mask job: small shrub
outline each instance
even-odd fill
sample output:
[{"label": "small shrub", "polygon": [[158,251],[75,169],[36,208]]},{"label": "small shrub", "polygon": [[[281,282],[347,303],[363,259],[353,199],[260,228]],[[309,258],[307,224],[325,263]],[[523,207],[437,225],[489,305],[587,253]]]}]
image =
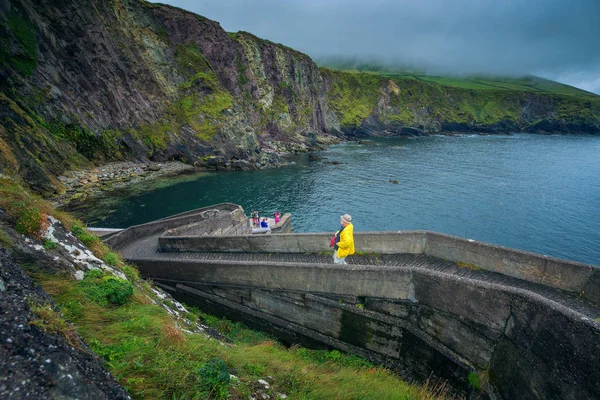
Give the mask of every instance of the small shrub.
[{"label": "small shrub", "polygon": [[480,378],[477,372],[475,371],[473,371],[469,373],[468,378],[469,384],[471,385],[474,390],[479,391],[481,383],[480,382]]},{"label": "small shrub", "polygon": [[93,269],[86,272],[85,275],[86,278],[100,278],[106,274],[101,270],[99,269]]},{"label": "small shrub", "polygon": [[117,278],[111,275],[103,276],[102,272],[98,270],[92,270],[87,272],[80,284],[84,287],[85,292],[91,299],[104,306],[111,304],[114,305],[122,305],[126,303],[133,294],[133,287],[131,283],[124,279]]},{"label": "small shrub", "polygon": [[77,237],[85,233],[86,231],[85,227],[82,225],[80,221],[74,221],[72,224],[71,232]]},{"label": "small shrub", "polygon": [[133,295],[133,288],[132,284],[128,281],[114,277],[104,277],[101,285],[100,286],[106,294],[105,296],[109,303],[116,305],[122,305],[126,303],[129,298]]},{"label": "small shrub", "polygon": [[331,351],[326,353],[325,357],[328,361],[337,362],[341,359],[342,355],[338,350],[333,350]]},{"label": "small shrub", "polygon": [[215,357],[210,360],[196,371],[200,384],[201,394],[207,398],[226,399],[230,397],[229,390],[230,375],[226,363],[222,360]]},{"label": "small shrub", "polygon": [[44,248],[48,250],[52,250],[57,248],[57,242],[55,242],[49,239],[46,239],[44,242]]},{"label": "small shrub", "polygon": [[104,255],[103,261],[107,264],[111,266],[116,266],[119,262],[119,257],[116,253],[112,252],[109,252]]},{"label": "small shrub", "polygon": [[47,215],[41,213],[38,208],[24,208],[17,219],[15,228],[18,232],[32,237],[41,238],[42,233],[50,224]]}]

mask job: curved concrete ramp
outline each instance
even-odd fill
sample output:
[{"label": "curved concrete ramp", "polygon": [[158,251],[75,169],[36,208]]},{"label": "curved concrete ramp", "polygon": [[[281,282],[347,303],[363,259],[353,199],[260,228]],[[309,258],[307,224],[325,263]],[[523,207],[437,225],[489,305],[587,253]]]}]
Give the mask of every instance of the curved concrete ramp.
[{"label": "curved concrete ramp", "polygon": [[[210,236],[173,236],[159,244],[167,236],[157,226],[158,221],[148,228],[136,226],[136,237],[126,233],[127,242],[119,247],[127,260],[138,265],[142,273],[185,301],[199,304],[208,311],[245,321],[249,325],[273,332],[289,342],[309,342],[339,348],[389,365],[408,378],[426,379],[431,376],[448,380],[457,393],[469,394],[468,374],[474,371],[481,376],[487,396],[509,399],[600,398],[600,309],[598,305],[598,268],[424,231],[356,233],[357,249],[369,252],[349,257],[347,266],[332,265],[328,247],[330,233],[309,234]],[[163,225],[172,228],[173,221],[163,220]]]}]

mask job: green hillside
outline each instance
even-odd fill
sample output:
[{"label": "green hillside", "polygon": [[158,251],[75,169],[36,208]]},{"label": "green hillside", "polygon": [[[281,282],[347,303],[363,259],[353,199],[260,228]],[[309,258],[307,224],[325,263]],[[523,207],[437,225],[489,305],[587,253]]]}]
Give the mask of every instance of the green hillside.
[{"label": "green hillside", "polygon": [[531,75],[518,77],[483,75],[468,76],[458,75],[440,75],[426,74],[423,70],[401,66],[391,65],[378,61],[361,61],[348,58],[330,57],[315,60],[319,66],[348,71],[371,73],[395,79],[410,78],[426,82],[432,82],[447,86],[468,89],[493,90],[515,90],[542,93],[581,96],[600,97],[593,93],[554,81]]}]

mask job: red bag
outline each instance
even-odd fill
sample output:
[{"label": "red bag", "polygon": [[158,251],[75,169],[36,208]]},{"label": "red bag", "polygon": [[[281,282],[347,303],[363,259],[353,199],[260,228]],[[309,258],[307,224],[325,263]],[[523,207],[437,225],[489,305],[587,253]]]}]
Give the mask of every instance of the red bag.
[{"label": "red bag", "polygon": [[334,247],[335,245],[336,236],[334,235],[331,239],[330,243],[330,247]]}]

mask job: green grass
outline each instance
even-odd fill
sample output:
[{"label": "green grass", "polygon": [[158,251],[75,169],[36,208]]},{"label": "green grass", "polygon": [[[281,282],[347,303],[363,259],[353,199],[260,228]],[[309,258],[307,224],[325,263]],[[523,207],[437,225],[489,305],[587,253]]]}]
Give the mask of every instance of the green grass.
[{"label": "green grass", "polygon": [[51,304],[42,304],[33,302],[29,302],[29,309],[38,317],[31,321],[30,324],[38,327],[48,333],[60,335],[64,337],[68,344],[83,351],[81,344],[74,326],[66,321],[61,313],[54,308]]},{"label": "green grass", "polygon": [[384,81],[383,77],[379,75],[362,73],[346,72],[322,69],[323,73],[331,77],[333,84],[332,88],[328,93],[328,100],[339,119],[342,126],[347,125],[358,125],[360,122],[371,114],[377,104],[380,94],[379,89],[382,85]]},{"label": "green grass", "polygon": [[[202,335],[182,333],[169,314],[159,306],[152,304],[144,287],[139,285],[130,301],[120,306],[102,305],[89,297],[87,285],[56,276],[39,274],[35,277],[60,306],[67,319],[75,323],[79,332],[94,351],[104,359],[107,367],[136,399],[171,398],[204,399],[211,393],[212,398],[248,398],[257,379],[267,379],[271,385],[268,394],[285,393],[290,399],[359,398],[416,399],[444,398],[431,392],[441,388],[415,386],[405,383],[384,368],[378,367],[356,356],[344,354],[336,350],[328,351],[323,350],[315,351],[299,347],[286,348],[264,334],[247,329],[244,325],[204,314],[200,314],[207,324],[220,329],[233,341],[233,345],[223,345]],[[238,376],[238,380],[226,380],[225,372]]]},{"label": "green grass", "polygon": [[111,266],[115,266],[118,265],[119,261],[119,257],[117,253],[113,252],[109,252],[104,255],[103,260],[105,263]]},{"label": "green grass", "polygon": [[481,384],[479,376],[477,373],[477,372],[474,371],[469,373],[468,378],[469,383],[476,391],[480,390],[480,386]]},{"label": "green grass", "polygon": [[0,246],[11,249],[14,248],[14,243],[12,239],[8,233],[6,233],[0,226]]},{"label": "green grass", "polygon": [[175,61],[187,76],[192,76],[197,73],[211,71],[212,67],[204,55],[199,50],[196,44],[192,43],[188,43],[187,45],[178,45],[176,48]]},{"label": "green grass", "polygon": [[87,246],[92,246],[90,245],[100,242],[99,237],[93,234],[88,232],[86,226],[79,221],[73,223],[72,229],[72,233],[78,238]]},{"label": "green grass", "polygon": [[79,284],[84,290],[86,296],[101,305],[106,306],[111,305],[120,306],[126,304],[129,299],[133,294],[133,287],[129,280],[114,277],[112,274],[106,273],[96,269],[85,272],[84,278]]},{"label": "green grass", "polygon": [[353,73],[368,73],[396,79],[415,79],[423,82],[434,83],[449,87],[477,90],[508,90],[525,91],[573,96],[598,97],[594,94],[574,87],[531,75],[518,77],[506,76],[478,75],[469,76],[449,75],[444,76],[428,75],[418,69],[385,63],[375,60],[361,60],[343,57],[329,57],[317,61],[322,68],[332,68],[342,71]]},{"label": "green grass", "polygon": [[[378,118],[385,123],[393,123],[435,131],[443,123],[462,124],[468,126],[488,126],[500,123],[508,123],[516,129],[535,123],[536,117],[539,122],[558,119],[565,122],[595,126],[600,118],[600,97],[574,88],[535,77],[515,78],[469,77],[439,77],[404,73],[343,71],[321,68],[321,72],[330,86],[327,96],[330,105],[338,117],[343,128],[356,128],[378,108]],[[540,104],[534,117],[522,114],[527,101]],[[385,99],[385,108],[379,105]]]},{"label": "green grass", "polygon": [[49,239],[47,239],[44,241],[44,245],[43,245],[46,250],[53,250],[57,248],[58,247],[58,243]]}]

